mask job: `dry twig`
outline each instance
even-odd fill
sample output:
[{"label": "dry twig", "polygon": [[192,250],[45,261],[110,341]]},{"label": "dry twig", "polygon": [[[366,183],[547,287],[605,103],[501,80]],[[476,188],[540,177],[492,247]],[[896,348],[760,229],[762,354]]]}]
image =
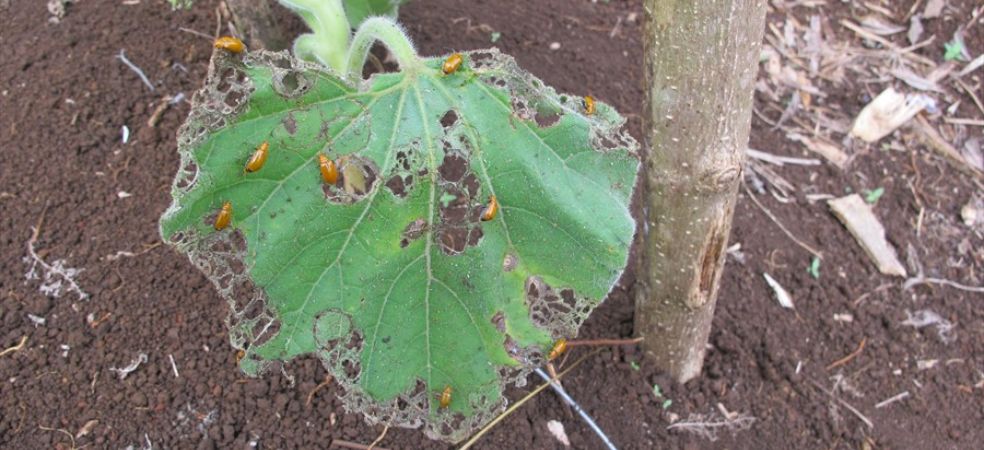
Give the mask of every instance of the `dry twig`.
[{"label": "dry twig", "polygon": [[318,385],[308,394],[307,399],[305,405],[310,406],[314,395],[321,389],[331,383],[332,379],[331,375],[326,375],[324,381]]},{"label": "dry twig", "polygon": [[[371,448],[365,445],[339,439],[333,439],[329,446],[329,447],[334,446],[358,450],[368,450]],[[381,447],[377,447],[373,450],[388,450],[388,449]]]},{"label": "dry twig", "polygon": [[636,337],[638,338],[626,339],[608,339],[586,340],[574,340],[566,342],[568,347],[579,346],[610,346],[631,345],[639,343],[643,341],[644,337]]},{"label": "dry twig", "polygon": [[21,338],[19,343],[16,345],[8,348],[0,352],[0,357],[5,356],[10,353],[13,353],[21,350],[26,344],[28,338],[26,335]]},{"label": "dry twig", "polygon": [[846,356],[832,363],[825,368],[828,371],[832,369],[846,364],[858,356],[863,350],[866,344],[866,336],[861,341],[857,349],[852,352]]},{"label": "dry twig", "polygon": [[368,446],[367,450],[372,450],[377,447],[375,446],[382,441],[386,435],[390,427],[389,424],[386,424],[380,435]]},{"label": "dry twig", "polygon": [[71,444],[71,449],[73,450],[77,449],[75,441],[75,437],[69,432],[67,430],[61,429],[52,428],[39,425],[39,429],[46,431],[55,431],[60,432],[68,436],[70,440]]},{"label": "dry twig", "polygon": [[752,200],[790,239],[802,248],[813,255],[822,260],[824,255],[819,251],[806,244],[791,233],[776,217],[773,213],[769,210],[756,198],[754,194],[749,191],[747,184],[743,183],[743,188],[745,192]]},{"label": "dry twig", "polygon": [[810,382],[816,387],[846,408],[853,414],[865,423],[870,429],[874,428],[873,424],[870,419],[863,415],[860,411],[837,396],[832,392],[813,380]]},{"label": "dry twig", "polygon": [[[86,300],[90,295],[85,293],[73,279],[85,269],[77,269],[65,266],[66,261],[62,259],[56,260],[50,265],[40,257],[34,248],[39,237],[48,206],[46,205],[41,214],[35,227],[32,228],[32,234],[27,243],[27,250],[28,254],[23,260],[31,266],[25,276],[26,280],[41,280],[40,290],[42,294],[56,298],[61,295],[64,281],[68,286],[68,291],[76,293],[80,300]],[[38,274],[38,265],[42,270],[43,274]]]}]

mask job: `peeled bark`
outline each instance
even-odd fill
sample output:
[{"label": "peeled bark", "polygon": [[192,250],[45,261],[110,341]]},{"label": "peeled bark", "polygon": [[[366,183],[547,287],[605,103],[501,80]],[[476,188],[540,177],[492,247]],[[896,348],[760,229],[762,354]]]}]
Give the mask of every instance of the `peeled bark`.
[{"label": "peeled bark", "polygon": [[268,0],[226,0],[237,28],[246,42],[251,48],[277,51],[286,48],[286,42],[279,24],[272,13]]},{"label": "peeled bark", "polygon": [[636,295],[635,332],[645,337],[643,348],[650,359],[682,383],[700,374],[710,329],[749,134],[753,92],[765,16],[765,0],[646,0],[645,65],[649,92],[646,130],[649,150],[644,163],[644,208]]}]

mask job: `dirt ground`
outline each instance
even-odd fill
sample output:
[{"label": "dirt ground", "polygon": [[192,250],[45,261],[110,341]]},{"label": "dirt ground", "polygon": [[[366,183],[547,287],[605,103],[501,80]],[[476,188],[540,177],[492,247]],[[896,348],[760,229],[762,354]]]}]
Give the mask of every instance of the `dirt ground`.
[{"label": "dirt ground", "polygon": [[[69,4],[57,24],[41,0],[0,0],[0,251],[0,448],[326,448],[335,439],[368,444],[383,430],[343,411],[332,383],[310,394],[327,376],[317,360],[305,357],[287,366],[294,383],[281,374],[246,380],[238,370],[224,330],[225,306],[208,282],[186,259],[158,242],[157,219],[170,202],[169,188],[178,163],[174,134],[190,109],[184,101],[163,109],[155,127],[147,124],[161,103],[180,93],[189,97],[203,80],[215,30],[217,1],[200,1],[189,11],[171,12],[165,1],[84,0]],[[703,377],[680,386],[659,373],[633,347],[605,349],[572,371],[563,384],[621,448],[980,449],[984,429],[984,295],[939,284],[920,284],[905,291],[902,278],[882,275],[827,206],[823,196],[884,190],[872,207],[903,261],[918,260],[927,276],[980,287],[984,266],[984,224],[964,224],[965,205],[984,202],[980,182],[920,142],[906,125],[877,145],[846,144],[847,165],[770,166],[778,178],[751,169],[739,199],[731,242],[741,246],[728,257]],[[502,33],[496,45],[560,91],[594,95],[629,115],[632,134],[641,135],[641,1],[539,0],[533,3],[480,0],[414,0],[401,10],[401,17],[423,54],[489,47],[492,32]],[[788,137],[791,127],[810,123],[820,110],[851,119],[886,86],[916,92],[902,81],[850,70],[838,82],[811,76],[812,103],[783,120],[783,106],[792,91],[776,91],[763,67],[749,147],[777,155],[823,159]],[[910,10],[922,13],[928,0],[771,2],[769,37],[819,17],[825,39],[873,49],[842,23],[881,13],[908,27]],[[514,413],[480,441],[476,448],[564,448],[545,427],[550,419],[562,422],[574,448],[600,448],[598,438],[548,390]],[[963,75],[964,90],[947,77],[932,94],[943,111],[928,119],[958,150],[982,143],[984,114],[969,93],[982,97],[983,70]],[[970,60],[984,52],[984,29],[976,0],[949,0],[939,17],[922,19],[922,39],[936,39],[910,53],[942,64],[947,43],[960,26]],[[632,337],[631,270],[581,330],[581,338]],[[60,296],[40,291],[43,280],[30,279],[31,253],[49,264],[78,269],[78,293],[62,282]],[[401,449],[448,448],[414,430],[390,429],[380,446]],[[762,277],[766,271],[791,293],[796,309],[782,309]],[[817,273],[808,272],[813,255],[786,236],[777,223],[824,257]],[[121,51],[148,74],[153,92],[116,57]],[[939,323],[917,328],[904,322],[929,310]],[[147,360],[123,379],[111,369],[125,367],[143,353]],[[904,31],[882,38],[899,47],[908,47]],[[820,133],[840,144],[845,133],[830,126]],[[944,121],[940,114],[971,120],[961,125]],[[777,193],[776,179],[787,181],[786,195]],[[129,143],[121,142],[122,126],[130,128]],[[526,393],[514,388],[507,393],[513,401]]]}]

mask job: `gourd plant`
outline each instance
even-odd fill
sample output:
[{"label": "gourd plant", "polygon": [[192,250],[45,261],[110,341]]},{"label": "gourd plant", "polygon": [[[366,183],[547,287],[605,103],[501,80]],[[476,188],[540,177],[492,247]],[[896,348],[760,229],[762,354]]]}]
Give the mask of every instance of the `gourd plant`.
[{"label": "gourd plant", "polygon": [[[160,219],[161,236],[202,270],[229,304],[229,334],[232,345],[241,350],[240,368],[252,376],[305,354],[320,358],[342,389],[346,410],[362,412],[370,423],[424,428],[429,437],[457,442],[505,408],[502,391],[507,382],[523,386],[530,371],[545,362],[555,341],[575,336],[582,321],[603,300],[624,269],[635,226],[628,207],[639,164],[636,142],[622,130],[624,119],[610,106],[592,99],[559,94],[494,48],[433,58],[418,55],[406,33],[390,17],[366,17],[353,35],[341,1],[290,0],[282,3],[298,11],[313,31],[295,41],[295,54],[245,51],[232,40],[214,53],[205,87],[195,94],[192,111],[179,133],[180,166],[172,188],[173,203]],[[381,42],[397,61],[399,70],[362,77],[366,57],[374,42]]]}]

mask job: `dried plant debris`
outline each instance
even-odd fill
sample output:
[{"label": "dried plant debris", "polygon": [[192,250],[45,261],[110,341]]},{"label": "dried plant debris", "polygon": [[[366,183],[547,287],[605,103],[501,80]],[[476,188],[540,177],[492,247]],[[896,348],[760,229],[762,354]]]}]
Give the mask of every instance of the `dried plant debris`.
[{"label": "dried plant debris", "polygon": [[[927,147],[942,153],[963,170],[981,179],[980,169],[971,169],[977,161],[973,154],[952,158],[963,153],[964,142],[976,136],[972,129],[983,122],[976,117],[956,117],[959,102],[974,104],[984,115],[984,106],[974,92],[979,90],[979,80],[965,78],[984,63],[984,55],[975,55],[964,40],[968,27],[959,27],[953,36],[936,36],[926,32],[928,24],[942,18],[953,19],[956,9],[946,9],[946,1],[934,0],[932,5],[921,5],[902,16],[887,2],[856,2],[858,21],[840,20],[835,23],[825,15],[820,2],[772,2],[772,8],[786,16],[768,24],[761,54],[762,73],[755,86],[759,94],[753,118],[761,121],[843,169],[862,145],[889,139],[890,149],[908,150],[897,138],[907,138],[905,125],[917,117],[928,122],[933,136],[927,136],[928,130],[917,129]],[[873,88],[879,93],[859,113],[838,99],[827,100],[830,92],[850,92],[862,97]],[[950,52],[949,59],[927,57],[929,49],[943,47]],[[802,8],[812,8],[805,15],[800,8],[795,15],[790,3]],[[973,10],[974,21],[984,10],[979,7]],[[837,33],[837,27],[846,28],[850,33]],[[944,111],[938,105],[952,106]]]},{"label": "dried plant debris", "polygon": [[891,133],[914,117],[925,108],[936,103],[930,97],[923,95],[904,95],[889,86],[871,102],[862,109],[855,121],[851,131],[852,135],[870,143],[876,142]]},{"label": "dried plant debris", "polygon": [[68,267],[65,259],[58,259],[49,264],[39,256],[35,248],[40,228],[32,228],[32,235],[27,244],[27,254],[22,260],[29,266],[25,276],[26,281],[40,281],[39,291],[44,295],[53,298],[59,298],[63,292],[70,292],[75,294],[79,300],[85,300],[89,298],[89,294],[83,291],[75,279],[85,270]]},{"label": "dried plant debris", "polygon": [[140,353],[138,356],[131,360],[131,362],[126,366],[122,368],[110,368],[109,370],[117,373],[120,379],[120,380],[124,380],[128,375],[136,370],[142,364],[148,362],[148,355],[144,353]]},{"label": "dried plant debris", "polygon": [[570,447],[571,445],[570,441],[567,435],[564,427],[562,423],[556,420],[549,420],[546,425],[548,430],[553,437],[565,447]]},{"label": "dried plant debris", "polygon": [[916,329],[920,329],[931,326],[935,328],[938,336],[941,341],[947,344],[952,343],[956,338],[953,323],[942,317],[937,313],[928,309],[923,309],[912,313],[906,310],[907,319],[900,324],[912,327]]},{"label": "dried plant debris", "polygon": [[886,240],[884,228],[869,206],[858,194],[852,194],[845,197],[829,200],[828,204],[833,212],[851,233],[872,259],[881,272],[888,275],[906,276],[906,270],[898,258],[895,248]]},{"label": "dried plant debris", "polygon": [[763,273],[763,277],[771,289],[772,289],[777,300],[782,307],[789,309],[794,309],[794,305],[791,296],[786,289],[782,286],[772,277],[767,273]]},{"label": "dried plant debris", "polygon": [[693,434],[711,441],[717,441],[720,431],[727,431],[733,434],[750,428],[755,423],[756,418],[745,414],[733,413],[728,417],[725,417],[717,411],[707,414],[691,414],[686,420],[674,423],[667,427],[667,430],[675,430]]}]

